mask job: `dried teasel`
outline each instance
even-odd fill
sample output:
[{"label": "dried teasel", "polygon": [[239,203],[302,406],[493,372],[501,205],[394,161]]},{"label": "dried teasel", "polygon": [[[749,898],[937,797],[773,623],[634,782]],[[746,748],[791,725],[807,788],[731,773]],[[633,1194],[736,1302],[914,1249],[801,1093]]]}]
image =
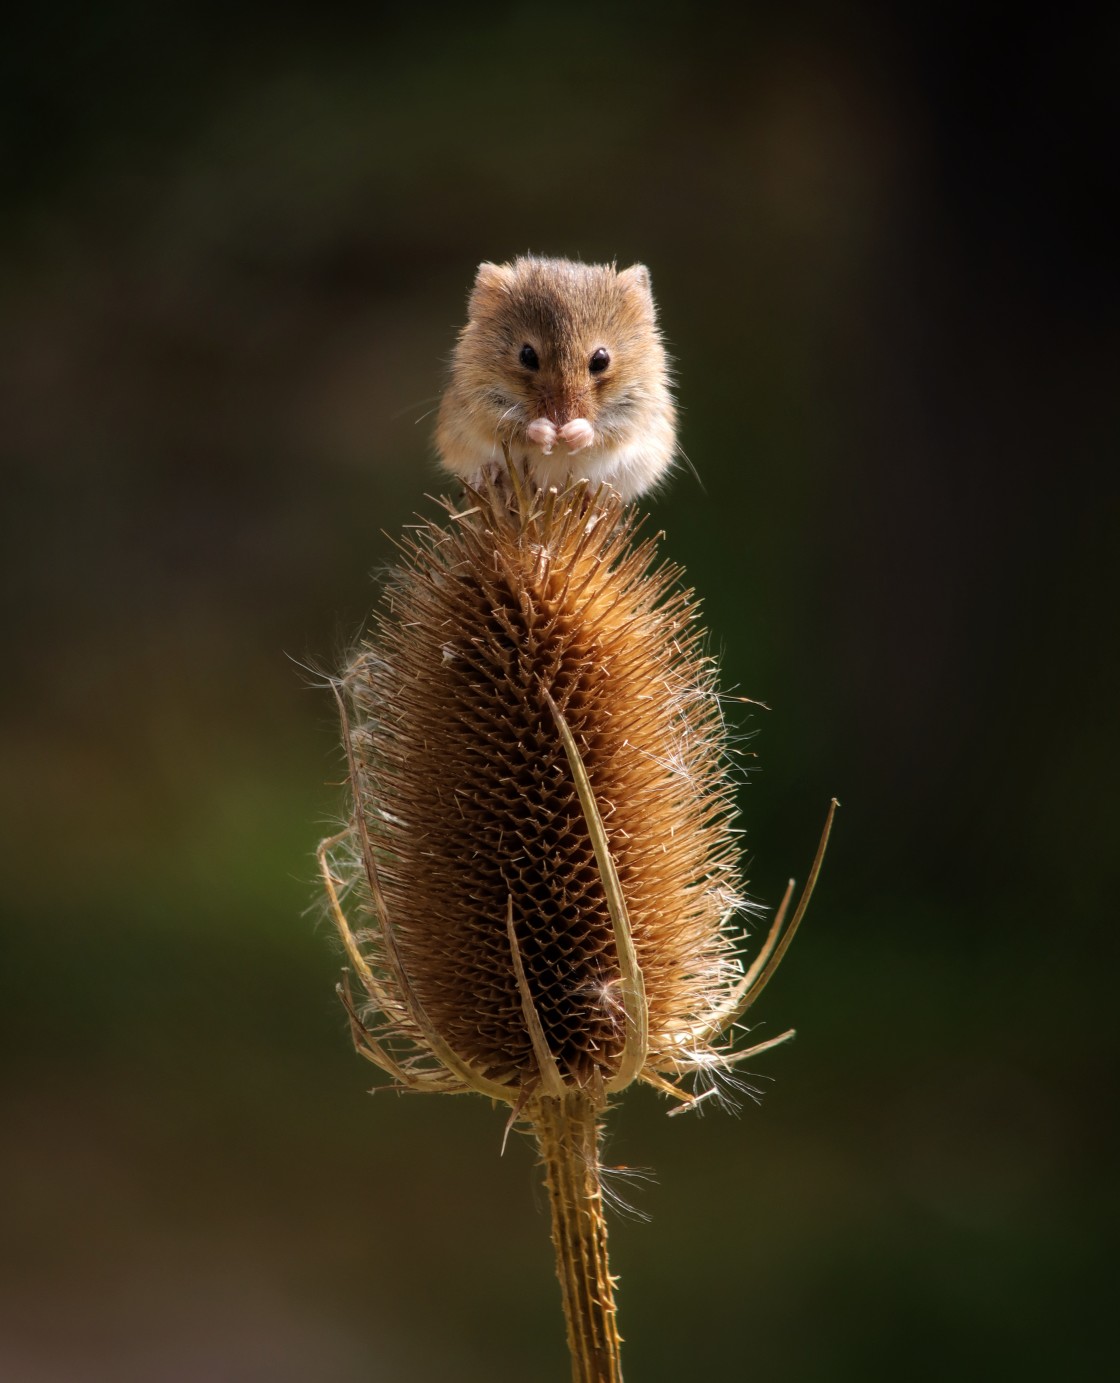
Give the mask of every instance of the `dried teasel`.
[{"label": "dried teasel", "polygon": [[513,474],[414,529],[387,584],[371,632],[336,685],[354,809],[348,829],[321,844],[319,856],[329,904],[360,992],[341,986],[357,1049],[403,1088],[449,1093],[474,1090],[506,1103],[538,1139],[550,1193],[556,1251],[576,1383],[619,1379],[619,1344],[599,1187],[599,1123],[610,1096],[639,1079],[689,1107],[713,1091],[720,1072],[790,1037],[790,1032],[735,1053],[726,1038],[778,965],[808,901],[824,849],[823,839],[800,904],[786,928],[793,881],[760,952],[748,967],[740,958],[743,893],[725,726],[696,601],[617,495],[581,483],[564,492],[539,492]]}]

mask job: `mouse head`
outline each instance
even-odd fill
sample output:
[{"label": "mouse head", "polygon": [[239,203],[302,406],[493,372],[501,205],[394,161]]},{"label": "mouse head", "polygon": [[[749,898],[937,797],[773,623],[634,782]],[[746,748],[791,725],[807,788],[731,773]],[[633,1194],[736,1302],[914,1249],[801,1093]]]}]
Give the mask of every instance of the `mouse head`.
[{"label": "mouse head", "polygon": [[559,259],[521,258],[508,265],[481,264],[469,302],[469,321],[461,339],[455,365],[475,373],[496,413],[522,428],[535,420],[545,420],[559,431],[577,419],[597,420],[624,412],[641,401],[632,398],[653,369],[660,378],[664,365],[648,271],[642,264],[619,271],[613,266],[589,265]]}]

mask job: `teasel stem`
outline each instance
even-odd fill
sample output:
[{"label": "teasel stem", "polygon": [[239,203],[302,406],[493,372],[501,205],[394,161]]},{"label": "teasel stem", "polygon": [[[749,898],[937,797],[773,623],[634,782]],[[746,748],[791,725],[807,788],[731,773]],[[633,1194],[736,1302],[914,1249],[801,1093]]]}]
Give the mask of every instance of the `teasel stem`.
[{"label": "teasel stem", "polygon": [[599,1138],[598,1108],[588,1092],[576,1089],[557,1097],[540,1097],[530,1115],[539,1147],[549,1194],[557,1275],[561,1288],[572,1366],[572,1383],[622,1383],[619,1336],[607,1247],[607,1229],[603,1208],[598,1150]]}]

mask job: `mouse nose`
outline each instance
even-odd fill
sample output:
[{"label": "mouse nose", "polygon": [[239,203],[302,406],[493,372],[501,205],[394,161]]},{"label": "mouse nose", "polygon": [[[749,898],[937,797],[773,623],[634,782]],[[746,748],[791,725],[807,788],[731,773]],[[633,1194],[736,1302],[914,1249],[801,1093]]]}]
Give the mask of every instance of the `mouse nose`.
[{"label": "mouse nose", "polygon": [[582,398],[574,391],[561,390],[548,394],[544,402],[544,411],[547,416],[559,430],[575,419],[581,417],[584,410]]},{"label": "mouse nose", "polygon": [[559,430],[573,420],[584,415],[586,407],[581,381],[567,361],[556,361],[552,368],[538,376],[541,411]]}]

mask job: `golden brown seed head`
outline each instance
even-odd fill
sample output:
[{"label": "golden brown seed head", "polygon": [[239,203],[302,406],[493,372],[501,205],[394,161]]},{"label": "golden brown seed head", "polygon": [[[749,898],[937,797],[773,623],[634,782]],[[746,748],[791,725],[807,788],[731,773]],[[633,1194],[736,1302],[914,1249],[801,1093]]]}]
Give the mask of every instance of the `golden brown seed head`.
[{"label": "golden brown seed head", "polygon": [[[738,936],[729,928],[741,891],[725,733],[694,597],[679,587],[678,569],[657,563],[657,541],[636,539],[637,520],[610,491],[597,495],[582,484],[561,495],[480,493],[443,523],[423,522],[405,545],[370,632],[342,679],[355,808],[353,884],[366,916],[358,936],[370,1003],[367,1036],[409,1075],[463,1089],[430,1038],[433,1030],[457,1060],[514,1102],[542,1079],[523,1003],[526,989],[563,1082],[598,1091],[618,1070],[625,1036],[619,962],[603,879],[548,697],[552,698],[575,736],[617,868],[645,990],[649,1036],[646,1071],[678,1075],[711,1057],[712,1016],[725,1004],[738,969],[730,957]],[[508,928],[510,910],[524,980],[519,982]]]}]

